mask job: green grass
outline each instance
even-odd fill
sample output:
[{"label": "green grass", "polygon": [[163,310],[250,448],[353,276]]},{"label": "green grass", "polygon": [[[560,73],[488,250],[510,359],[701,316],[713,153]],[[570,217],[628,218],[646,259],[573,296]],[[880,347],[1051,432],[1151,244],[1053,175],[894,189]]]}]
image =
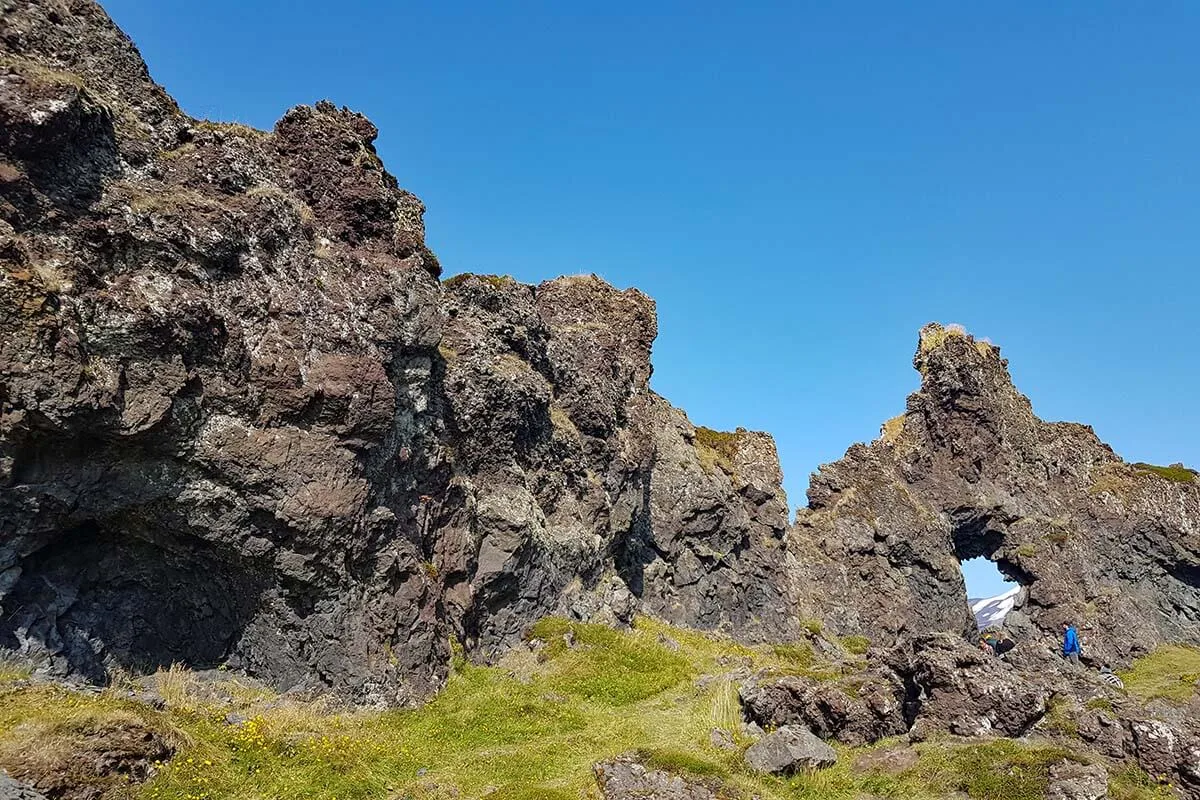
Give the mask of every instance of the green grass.
[{"label": "green grass", "polygon": [[636,752],[637,760],[648,767],[667,771],[674,774],[692,776],[703,778],[728,778],[731,773],[730,767],[716,760],[700,757],[692,753],[678,750],[642,748]]},{"label": "green grass", "polygon": [[695,430],[695,445],[698,457],[703,468],[713,474],[718,468],[732,477],[735,472],[734,463],[737,457],[739,448],[737,433],[722,432],[698,425]]},{"label": "green grass", "polygon": [[1195,481],[1198,475],[1196,471],[1179,464],[1167,466],[1154,465],[1142,462],[1138,462],[1130,465],[1136,469],[1143,472],[1151,472],[1170,481],[1187,484]]},{"label": "green grass", "polygon": [[1073,703],[1061,697],[1053,697],[1048,705],[1047,711],[1041,723],[1043,729],[1060,735],[1073,737],[1078,735],[1077,708]]},{"label": "green grass", "polygon": [[[865,795],[900,800],[933,800],[959,791],[979,800],[1030,800],[1045,788],[1047,765],[1072,755],[1062,748],[1003,740],[988,742],[931,741],[915,746],[916,762],[897,772],[856,765],[856,754],[891,747],[908,748],[900,739],[856,750],[839,746],[840,762],[828,770],[785,778],[752,775],[744,766],[736,680],[729,672],[744,665],[769,672],[838,675],[838,667],[821,660],[807,644],[748,647],[724,637],[680,629],[642,618],[627,632],[550,617],[534,626],[529,635],[546,643],[536,652],[519,646],[494,667],[471,666],[456,647],[453,672],[443,692],[417,710],[336,712],[330,705],[280,697],[230,677],[215,687],[178,668],[159,673],[157,683],[168,708],[161,712],[122,699],[116,691],[89,696],[55,688],[14,685],[0,689],[0,751],[45,749],[47,733],[30,738],[30,731],[55,731],[84,720],[134,717],[181,744],[178,755],[135,793],[144,800],[264,800],[287,797],[327,800],[486,798],[493,800],[574,800],[595,794],[592,766],[599,761],[630,754],[652,767],[694,777],[721,788],[722,796],[782,800],[851,800]],[[729,730],[738,748],[724,751],[710,743],[713,728]],[[1154,794],[1127,794],[1120,800],[1153,800]],[[234,710],[246,720],[233,726],[224,720]]]},{"label": "green grass", "polygon": [[1109,792],[1110,800],[1170,800],[1177,797],[1168,785],[1156,781],[1145,771],[1135,766],[1129,766],[1110,775]]},{"label": "green grass", "polygon": [[957,746],[937,744],[919,746],[920,759],[917,765],[903,774],[911,781],[947,796],[955,792],[965,792],[968,797],[980,800],[1039,800],[1045,796],[1050,766],[1063,760],[1080,760],[1069,750],[1060,746],[1026,744],[1008,739],[999,739],[991,741]]},{"label": "green grass", "polygon": [[0,659],[0,684],[8,683],[28,679],[32,673],[30,666],[22,662],[6,659]]},{"label": "green grass", "polygon": [[851,635],[842,638],[841,642],[845,650],[850,653],[856,655],[860,655],[865,654],[870,647],[871,643],[868,637],[857,635]]},{"label": "green grass", "polygon": [[[612,706],[625,706],[657,694],[693,676],[693,672],[686,658],[664,647],[649,637],[630,637],[608,627],[569,622],[560,618],[551,617],[538,622],[531,630],[531,636],[548,641],[544,652],[554,663],[555,668],[547,680],[550,686],[565,693]],[[569,648],[564,637],[569,632],[574,635],[575,645]]]},{"label": "green grass", "polygon": [[1200,679],[1200,648],[1177,645],[1168,645],[1159,648],[1149,655],[1136,660],[1127,671],[1120,673],[1127,692],[1144,700],[1160,699],[1179,704],[1187,703],[1197,692],[1197,683]]}]

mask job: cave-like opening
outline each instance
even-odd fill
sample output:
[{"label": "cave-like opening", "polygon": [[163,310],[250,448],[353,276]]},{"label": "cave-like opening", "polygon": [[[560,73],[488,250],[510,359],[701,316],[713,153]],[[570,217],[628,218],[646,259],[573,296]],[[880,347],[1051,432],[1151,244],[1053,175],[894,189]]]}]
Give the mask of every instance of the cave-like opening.
[{"label": "cave-like opening", "polygon": [[262,582],[205,541],[164,530],[120,529],[89,521],[60,532],[48,544],[21,561],[19,578],[5,602],[5,615],[0,621],[0,650],[8,650],[40,662],[53,673],[78,675],[95,683],[104,683],[115,667],[138,675],[177,663],[196,668],[212,668],[225,661],[258,606]]}]

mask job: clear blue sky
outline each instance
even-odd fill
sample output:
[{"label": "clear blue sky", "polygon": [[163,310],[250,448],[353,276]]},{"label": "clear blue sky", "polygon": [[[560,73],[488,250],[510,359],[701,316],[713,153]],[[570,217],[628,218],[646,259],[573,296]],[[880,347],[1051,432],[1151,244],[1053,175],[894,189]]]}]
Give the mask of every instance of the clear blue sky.
[{"label": "clear blue sky", "polygon": [[918,378],[909,364],[918,328],[927,321],[959,322],[1002,346],[1018,384],[1044,418],[1084,421],[1129,460],[1200,463],[1200,372],[1197,368],[1200,274],[1200,4],[1194,2],[992,3],[786,3],[342,2],[108,0],[106,8],[140,46],[154,74],[193,115],[269,127],[291,105],[329,98],[367,114],[380,127],[379,152],[400,182],[427,202],[428,239],[450,272],[504,272],[531,283],[565,273],[595,272],[621,287],[637,286],[657,298],[660,324],[653,385],[701,425],[766,429],[778,439],[792,505],[803,505],[809,473],[901,411]]}]

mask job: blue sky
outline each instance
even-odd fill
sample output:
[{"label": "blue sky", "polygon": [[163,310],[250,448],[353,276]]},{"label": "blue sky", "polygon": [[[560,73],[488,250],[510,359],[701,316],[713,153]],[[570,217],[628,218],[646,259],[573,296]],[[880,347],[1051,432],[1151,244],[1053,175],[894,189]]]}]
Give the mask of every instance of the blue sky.
[{"label": "blue sky", "polygon": [[468,3],[109,0],[104,5],[140,46],[154,74],[191,114],[269,128],[290,105],[328,98],[367,114],[382,130],[377,146],[389,169],[427,204],[428,239],[448,270],[509,274],[531,283],[561,274],[595,272],[621,287],[637,286],[657,299],[660,325],[653,385],[701,425],[766,429],[777,438],[792,505],[803,505],[809,473],[857,440],[872,439],[919,382],[910,362],[918,328],[927,321],[957,322],[1002,346],[1017,382],[1043,418],[1086,421],[1127,460],[1200,464],[1200,371],[1196,370],[1200,237],[1200,47],[1200,4],[1192,2],[1058,4],[896,3]]}]

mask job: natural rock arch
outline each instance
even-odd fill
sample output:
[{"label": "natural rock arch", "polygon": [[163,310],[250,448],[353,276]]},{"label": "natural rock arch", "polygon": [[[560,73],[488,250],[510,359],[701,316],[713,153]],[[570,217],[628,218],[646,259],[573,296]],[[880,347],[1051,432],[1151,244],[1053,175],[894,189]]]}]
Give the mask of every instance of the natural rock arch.
[{"label": "natural rock arch", "polygon": [[887,423],[875,443],[852,446],[842,460],[824,467],[812,478],[808,506],[798,516],[789,541],[800,606],[846,632],[864,633],[884,643],[912,634],[970,629],[959,562],[964,556],[985,555],[1025,587],[1024,634],[1051,653],[1063,621],[1078,623],[1095,661],[1120,663],[1167,641],[1200,642],[1200,545],[1192,521],[1200,517],[1200,484],[1190,472],[1174,479],[1143,465],[1127,465],[1085,425],[1045,422],[1034,416],[1029,401],[1014,388],[999,349],[956,328],[932,324],[923,328],[913,364],[922,375],[922,387],[909,397],[905,414]]}]

